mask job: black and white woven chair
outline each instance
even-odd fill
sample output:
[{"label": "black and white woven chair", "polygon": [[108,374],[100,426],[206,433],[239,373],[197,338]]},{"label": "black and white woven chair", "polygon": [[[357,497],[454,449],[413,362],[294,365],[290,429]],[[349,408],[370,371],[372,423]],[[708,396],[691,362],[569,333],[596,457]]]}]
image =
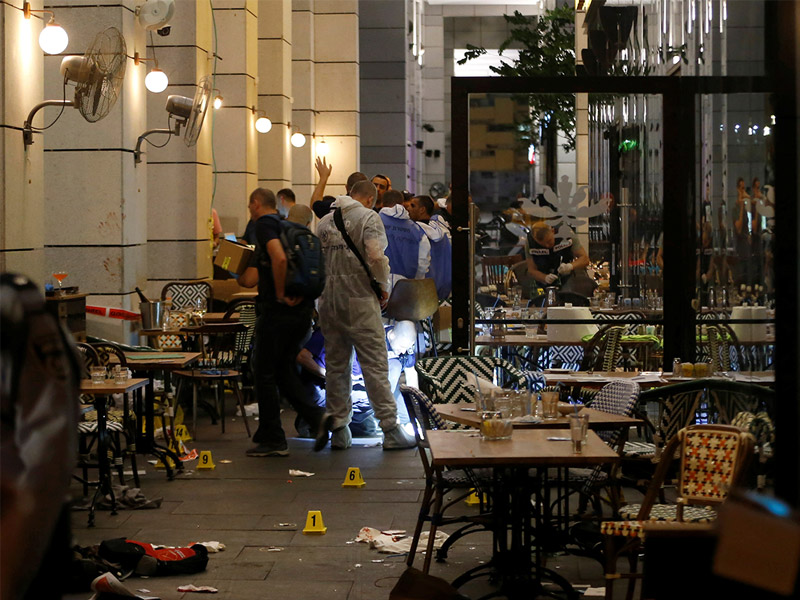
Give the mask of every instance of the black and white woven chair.
[{"label": "black and white woven chair", "polygon": [[497,357],[471,356],[451,356],[422,359],[415,365],[419,378],[420,389],[436,404],[445,404],[474,401],[476,393],[475,375],[489,381],[495,381],[500,386],[527,389],[527,380],[523,373],[506,360]]},{"label": "black and white woven chair", "polygon": [[[417,523],[407,561],[408,567],[412,566],[424,523],[430,523],[428,544],[422,571],[428,573],[434,552],[435,533],[441,527],[446,525],[461,524],[460,528],[449,536],[445,543],[436,553],[437,560],[442,561],[446,558],[449,547],[458,539],[470,533],[485,530],[492,522],[489,504],[484,502],[484,494],[492,480],[491,469],[457,469],[447,470],[433,467],[429,454],[429,445],[425,434],[430,431],[444,429],[445,423],[436,410],[434,405],[426,395],[418,389],[402,385],[400,390],[411,418],[416,420],[418,426],[414,428],[418,449],[426,480],[426,484]],[[455,506],[475,491],[480,500],[478,515],[472,513],[445,517],[444,512]],[[446,499],[445,496],[452,491],[456,492],[454,498]]]},{"label": "black and white woven chair", "polygon": [[[604,487],[608,487],[609,501],[613,515],[619,509],[621,497],[619,487],[618,467],[613,465],[610,469],[599,465],[593,469],[570,469],[570,487],[579,491],[581,495],[578,512],[583,512],[590,496],[594,498],[594,509],[599,515],[601,511],[600,492]],[[633,414],[640,397],[640,386],[636,382],[625,380],[615,380],[604,386],[594,397],[589,404],[594,409],[612,414],[629,417]],[[617,426],[617,428],[596,431],[598,436],[615,451],[621,454],[628,431]]]}]

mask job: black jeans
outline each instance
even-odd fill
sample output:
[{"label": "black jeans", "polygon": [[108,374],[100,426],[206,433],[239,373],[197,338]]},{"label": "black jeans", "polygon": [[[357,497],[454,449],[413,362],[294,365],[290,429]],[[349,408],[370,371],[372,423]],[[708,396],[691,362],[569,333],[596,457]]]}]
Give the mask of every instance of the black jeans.
[{"label": "black jeans", "polygon": [[256,397],[259,408],[259,427],[253,437],[253,442],[273,446],[285,445],[286,439],[280,419],[280,396],[285,397],[304,420],[311,425],[313,433],[317,431],[324,411],[306,393],[299,376],[296,357],[310,334],[312,306],[289,307],[282,305],[271,305],[259,304],[254,339],[253,362],[253,374]]}]

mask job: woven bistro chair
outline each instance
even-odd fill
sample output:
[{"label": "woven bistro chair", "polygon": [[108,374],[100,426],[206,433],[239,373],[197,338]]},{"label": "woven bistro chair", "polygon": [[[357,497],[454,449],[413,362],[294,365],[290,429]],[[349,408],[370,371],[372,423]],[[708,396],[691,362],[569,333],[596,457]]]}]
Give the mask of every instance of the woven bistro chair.
[{"label": "woven bistro chair", "polygon": [[[642,576],[636,572],[639,552],[645,537],[644,527],[647,522],[655,521],[685,523],[690,522],[700,523],[714,520],[716,516],[715,508],[725,500],[731,488],[736,486],[750,459],[753,449],[753,437],[735,426],[715,425],[696,425],[682,429],[670,440],[665,449],[664,456],[641,504],[632,504],[621,507],[619,512],[621,521],[604,521],[600,527],[605,539],[605,598],[609,600],[613,599],[613,582],[620,578],[628,579],[628,599],[632,598],[635,579]],[[674,504],[656,503],[670,464],[676,454],[679,461],[678,497]],[[617,572],[617,559],[624,552],[628,556],[630,573]]]},{"label": "woven bistro chair", "polygon": [[[409,414],[418,424],[414,429],[419,455],[422,463],[426,484],[411,547],[408,554],[407,565],[412,567],[424,523],[430,523],[428,544],[422,571],[428,573],[433,554],[436,531],[442,526],[454,524],[462,524],[461,528],[449,536],[445,543],[436,553],[437,560],[442,561],[446,558],[449,547],[458,539],[470,533],[484,530],[492,523],[488,504],[484,503],[484,492],[492,482],[491,469],[450,469],[446,470],[434,468],[429,455],[429,446],[425,434],[430,431],[444,429],[445,423],[428,397],[418,389],[402,385],[400,389]],[[445,517],[444,513],[475,491],[480,500],[479,513]],[[450,491],[456,491],[455,497],[445,498]]]}]

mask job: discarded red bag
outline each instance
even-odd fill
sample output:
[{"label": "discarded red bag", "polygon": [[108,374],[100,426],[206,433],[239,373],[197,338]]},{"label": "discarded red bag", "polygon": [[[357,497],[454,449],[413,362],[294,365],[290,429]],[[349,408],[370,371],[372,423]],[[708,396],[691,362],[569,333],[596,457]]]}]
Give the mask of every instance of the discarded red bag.
[{"label": "discarded red bag", "polygon": [[179,574],[190,574],[205,571],[208,561],[208,551],[202,544],[195,544],[190,547],[173,547],[161,546],[120,538],[102,541],[99,551],[100,556],[109,561],[121,564],[124,567],[133,568],[138,575],[159,576]]}]

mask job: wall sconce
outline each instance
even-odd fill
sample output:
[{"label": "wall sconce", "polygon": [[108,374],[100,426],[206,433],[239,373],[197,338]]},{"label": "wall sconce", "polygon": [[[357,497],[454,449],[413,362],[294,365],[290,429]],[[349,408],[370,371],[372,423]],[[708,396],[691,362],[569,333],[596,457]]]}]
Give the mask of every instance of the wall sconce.
[{"label": "wall sconce", "polygon": [[215,110],[218,110],[223,104],[223,98],[219,92],[220,92],[220,90],[216,88],[212,91],[217,93],[213,101],[213,106]]},{"label": "wall sconce", "polygon": [[306,142],[306,136],[299,132],[295,132],[290,139],[291,145],[297,148],[300,148],[304,146]]},{"label": "wall sconce", "polygon": [[255,128],[258,132],[263,134],[269,132],[272,128],[272,123],[270,119],[266,117],[265,111],[258,111],[257,112],[255,108],[251,108],[253,114],[256,115],[256,119],[254,125]]},{"label": "wall sconce", "polygon": [[316,144],[316,155],[323,158],[327,156],[329,150],[329,146],[327,142],[323,138],[318,142]]},{"label": "wall sconce", "polygon": [[167,75],[163,71],[158,68],[158,63],[156,58],[150,59],[141,57],[138,52],[134,52],[134,64],[138,66],[141,62],[151,61],[155,64],[154,68],[149,72],[145,78],[145,85],[148,90],[153,93],[158,93],[162,92],[167,88],[169,81]]},{"label": "wall sconce", "polygon": [[35,10],[30,8],[30,3],[26,1],[23,5],[23,11],[25,19],[30,19],[33,13],[49,13],[51,18],[39,35],[39,45],[44,52],[52,55],[59,54],[65,50],[68,44],[69,39],[65,30],[55,22],[54,12],[49,10]]}]

